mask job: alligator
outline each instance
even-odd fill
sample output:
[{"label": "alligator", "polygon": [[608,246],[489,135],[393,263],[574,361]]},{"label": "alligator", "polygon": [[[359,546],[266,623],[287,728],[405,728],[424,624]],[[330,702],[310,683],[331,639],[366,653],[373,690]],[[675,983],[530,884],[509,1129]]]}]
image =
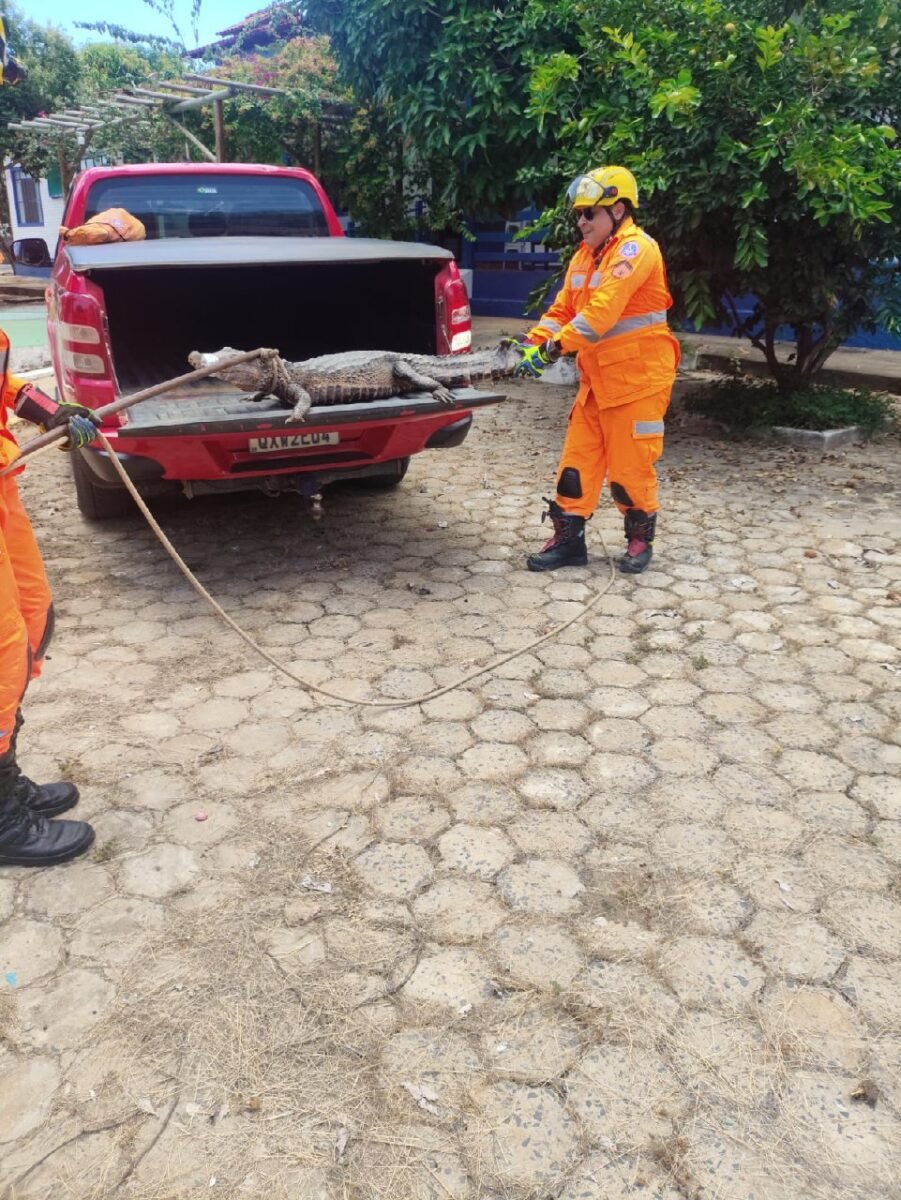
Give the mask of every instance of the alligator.
[{"label": "alligator", "polygon": [[[449,404],[456,403],[451,389],[470,386],[474,382],[512,376],[523,350],[510,338],[493,350],[444,357],[408,354],[391,351],[362,350],[321,356],[295,362],[282,360],[276,351],[265,351],[261,357],[224,370],[217,377],[246,391],[255,401],[271,394],[293,409],[288,421],[302,422],[312,406],[357,403],[427,390],[438,401]],[[196,370],[241,353],[227,346],[216,352],[208,353],[193,351],[187,358]]]}]

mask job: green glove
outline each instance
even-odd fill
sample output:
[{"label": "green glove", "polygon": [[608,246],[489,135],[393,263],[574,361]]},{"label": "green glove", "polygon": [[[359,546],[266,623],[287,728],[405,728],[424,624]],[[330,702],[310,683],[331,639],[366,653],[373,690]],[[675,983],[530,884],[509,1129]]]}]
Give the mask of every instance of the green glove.
[{"label": "green glove", "polygon": [[536,346],[532,345],[525,349],[522,359],[515,369],[514,374],[521,377],[532,378],[540,377],[545,368],[558,360],[561,353],[560,344],[554,339],[548,339],[544,344]]},{"label": "green glove", "polygon": [[60,444],[64,450],[78,449],[93,442],[96,437],[98,419],[91,409],[84,406],[61,400],[56,411],[44,420],[44,428],[48,430],[62,426],[67,426],[67,436]]}]

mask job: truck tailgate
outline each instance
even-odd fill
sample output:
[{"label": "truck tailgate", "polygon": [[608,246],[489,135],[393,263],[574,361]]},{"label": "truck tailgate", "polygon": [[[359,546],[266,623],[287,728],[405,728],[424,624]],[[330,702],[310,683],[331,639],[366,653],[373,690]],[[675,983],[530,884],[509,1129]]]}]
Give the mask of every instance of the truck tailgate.
[{"label": "truck tailgate", "polygon": [[289,422],[290,411],[274,398],[267,397],[258,402],[248,400],[245,395],[224,384],[218,387],[186,388],[138,404],[124,415],[124,423],[118,432],[120,439],[155,437],[201,435],[220,433],[262,433],[273,430],[295,432],[310,428],[382,421],[398,422],[408,417],[467,412],[473,409],[503,402],[506,397],[501,393],[462,388],[453,391],[454,405],[439,402],[428,393],[414,393],[361,403],[312,407],[302,424]]}]

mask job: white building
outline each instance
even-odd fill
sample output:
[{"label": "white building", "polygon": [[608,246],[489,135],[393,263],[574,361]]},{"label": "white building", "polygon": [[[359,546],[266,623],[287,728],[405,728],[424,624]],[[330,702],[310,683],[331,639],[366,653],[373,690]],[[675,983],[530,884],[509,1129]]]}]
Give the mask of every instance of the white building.
[{"label": "white building", "polygon": [[55,248],[65,205],[65,198],[58,170],[51,171],[47,179],[33,179],[19,165],[7,163],[4,171],[11,225],[11,241],[27,238],[44,238],[52,255]]}]

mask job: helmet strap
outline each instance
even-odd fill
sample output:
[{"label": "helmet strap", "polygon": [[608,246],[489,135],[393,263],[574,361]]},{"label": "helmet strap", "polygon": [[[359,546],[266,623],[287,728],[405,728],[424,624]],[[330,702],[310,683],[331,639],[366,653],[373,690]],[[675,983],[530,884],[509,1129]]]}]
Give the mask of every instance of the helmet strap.
[{"label": "helmet strap", "polygon": [[611,218],[613,222],[613,228],[610,237],[612,238],[618,231],[623,222],[627,219],[629,213],[627,208],[624,208],[621,217],[617,219],[613,216],[612,207],[611,208]]}]

